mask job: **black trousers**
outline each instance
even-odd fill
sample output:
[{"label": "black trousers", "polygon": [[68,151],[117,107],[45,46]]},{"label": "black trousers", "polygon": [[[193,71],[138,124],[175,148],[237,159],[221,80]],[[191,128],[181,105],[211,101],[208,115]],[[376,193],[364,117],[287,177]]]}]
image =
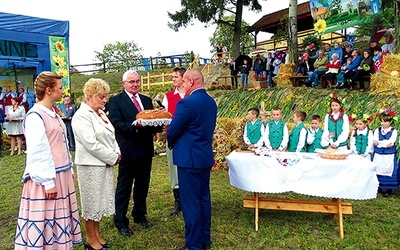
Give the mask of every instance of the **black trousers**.
[{"label": "black trousers", "polygon": [[114,216],[114,224],[119,229],[129,226],[129,220],[126,216],[130,198],[132,191],[132,185],[133,187],[133,199],[134,205],[131,214],[135,221],[140,221],[145,218],[147,211],[147,207],[146,200],[147,198],[150,180],[152,157],[148,157],[144,158],[131,160],[124,160],[119,163],[119,167],[115,199],[115,205],[116,213]]}]

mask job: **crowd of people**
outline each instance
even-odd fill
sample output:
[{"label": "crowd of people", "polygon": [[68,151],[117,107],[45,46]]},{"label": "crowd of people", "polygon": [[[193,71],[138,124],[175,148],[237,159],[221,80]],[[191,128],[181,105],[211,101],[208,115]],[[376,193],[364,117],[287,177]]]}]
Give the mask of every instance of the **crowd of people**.
[{"label": "crowd of people", "polygon": [[[392,52],[387,44],[381,47],[376,40],[371,39],[369,48],[361,51],[354,47],[353,43],[348,41],[343,42],[342,48],[338,42],[334,43],[333,47],[327,43],[319,50],[313,41],[307,46],[305,51],[301,55],[296,68],[296,75],[310,76],[304,81],[306,85],[312,87],[317,88],[320,82],[326,80],[328,88],[340,88],[357,89],[357,82],[359,91],[365,91],[365,85],[364,80],[380,69],[384,57]],[[320,80],[323,75],[324,79]]]},{"label": "crowd of people", "polygon": [[[329,98],[330,112],[323,117],[318,114],[313,114],[311,118],[311,128],[305,128],[304,121],[307,114],[303,111],[295,111],[293,118],[295,126],[289,133],[287,125],[282,119],[282,110],[278,107],[273,108],[271,112],[272,119],[264,124],[259,118],[260,112],[259,108],[250,108],[248,111],[247,120],[244,131],[243,138],[248,147],[265,147],[271,150],[279,151],[298,152],[316,152],[317,149],[333,149],[342,150],[348,152],[350,148],[351,153],[359,155],[373,162],[376,168],[376,172],[379,183],[379,188],[378,192],[382,193],[385,197],[393,193],[393,191],[398,189],[400,182],[400,175],[398,168],[396,144],[398,136],[398,131],[392,126],[396,119],[396,111],[387,108],[380,110],[376,119],[380,119],[380,127],[373,131],[369,128],[369,124],[374,117],[365,113],[354,116],[353,114],[350,116],[345,113],[343,107],[343,103],[344,99],[333,93]],[[350,124],[354,123],[354,130],[350,132]],[[323,120],[323,128],[320,126]]]},{"label": "crowd of people", "polygon": [[[78,109],[72,104],[70,96],[64,96],[64,102],[58,109],[54,104],[62,100],[64,93],[59,75],[46,71],[39,74],[34,83],[37,102],[26,114],[19,97],[13,97],[6,118],[20,121],[17,134],[26,138],[26,165],[22,180],[23,185],[15,239],[15,249],[39,248],[44,249],[72,249],[73,244],[82,243],[80,216],[84,221],[86,236],[85,249],[107,249],[113,246],[101,233],[100,222],[103,217],[113,216],[115,226],[121,235],[129,237],[134,233],[129,226],[128,207],[131,195],[134,203],[131,213],[134,222],[147,229],[154,225],[147,219],[147,199],[150,182],[152,159],[154,155],[153,134],[164,130],[164,125],[147,126],[138,120],[134,123],[139,112],[154,109],[152,99],[140,93],[140,76],[136,71],[128,70],[123,74],[121,82],[123,89],[120,93],[106,101],[111,88],[103,79],[91,78],[85,83],[83,88],[84,98]],[[163,102],[159,104],[173,115],[171,123],[167,128],[168,161],[171,187],[173,191],[174,205],[171,215],[182,213],[185,223],[185,236],[186,242],[182,249],[209,249],[211,244],[211,218],[210,175],[214,160],[212,146],[212,138],[216,124],[217,108],[216,101],[205,92],[204,78],[200,70],[178,67],[173,69],[174,90],[166,93]],[[73,180],[77,177],[80,196],[80,209],[79,209]],[[114,167],[118,163],[118,174],[116,188],[114,182]],[[74,173],[72,157],[70,151],[75,151],[76,174]]]},{"label": "crowd of people", "polygon": [[268,87],[272,87],[277,84],[273,81],[273,77],[277,75],[279,71],[280,67],[282,63],[288,63],[287,61],[288,57],[286,53],[281,52],[277,53],[268,52],[265,57],[257,53],[253,59],[247,56],[242,60],[238,60],[232,57],[230,60],[229,65],[231,77],[232,88],[234,89],[238,88],[238,82],[237,80],[239,72],[240,74],[241,83],[240,88],[248,88],[249,76],[250,72],[254,70],[254,76],[256,80],[264,80],[268,81]]}]

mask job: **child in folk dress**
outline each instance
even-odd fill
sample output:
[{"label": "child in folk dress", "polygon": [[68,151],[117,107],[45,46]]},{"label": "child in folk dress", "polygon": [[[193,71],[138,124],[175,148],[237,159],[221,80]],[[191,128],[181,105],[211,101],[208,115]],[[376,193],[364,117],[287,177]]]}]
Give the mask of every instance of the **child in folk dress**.
[{"label": "child in folk dress", "polygon": [[366,115],[368,114],[364,114],[359,117],[352,115],[349,118],[350,122],[355,122],[355,127],[351,134],[350,141],[350,150],[354,153],[362,156],[372,161],[372,157],[374,146],[373,147],[374,136],[372,130],[369,129],[368,124],[372,119],[372,116]]},{"label": "child in folk dress", "polygon": [[265,130],[264,125],[258,118],[260,112],[258,108],[251,108],[248,110],[248,114],[246,118],[247,122],[245,126],[243,138],[246,145],[250,146],[262,147],[263,145],[263,138],[264,132]]},{"label": "child in folk dress", "polygon": [[307,130],[304,125],[304,120],[306,117],[306,113],[303,111],[295,111],[293,118],[294,122],[297,125],[292,129],[288,142],[288,151],[291,152],[305,152],[306,150],[306,144]]},{"label": "child in folk dress", "polygon": [[322,138],[324,130],[320,128],[321,124],[321,117],[318,115],[313,115],[311,119],[311,127],[308,131],[307,136],[307,152],[310,152],[314,153],[316,148],[317,149],[322,149],[328,146],[329,144],[329,140],[326,136],[326,138]]},{"label": "child in folk dress", "polygon": [[282,151],[287,147],[289,135],[288,130],[286,123],[282,120],[282,111],[279,107],[275,107],[272,111],[272,116],[273,120],[269,121],[266,126],[263,141],[264,139],[265,146],[273,150]]},{"label": "child in folk dress", "polygon": [[380,111],[380,115],[381,127],[377,128],[374,133],[374,151],[373,162],[376,167],[376,171],[379,183],[379,188],[378,192],[381,192],[385,197],[392,193],[393,191],[398,189],[399,183],[398,169],[396,151],[396,144],[398,132],[395,128],[392,127],[395,115],[395,110],[385,109]]},{"label": "child in folk dress", "polygon": [[330,104],[331,112],[325,116],[324,125],[324,129],[323,138],[329,138],[329,143],[328,148],[335,149],[343,150],[347,150],[347,140],[349,133],[350,128],[349,127],[349,120],[348,115],[344,113],[343,103],[347,101],[346,100],[334,93],[330,95]]}]

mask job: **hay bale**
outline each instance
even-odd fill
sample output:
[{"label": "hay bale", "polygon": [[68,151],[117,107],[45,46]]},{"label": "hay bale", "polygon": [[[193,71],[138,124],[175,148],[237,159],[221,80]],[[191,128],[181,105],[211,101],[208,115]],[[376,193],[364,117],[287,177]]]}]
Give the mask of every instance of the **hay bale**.
[{"label": "hay bale", "polygon": [[277,84],[277,87],[288,87],[292,86],[292,82],[290,81],[289,76],[283,75],[280,75],[273,77],[274,82],[278,83]]},{"label": "hay bale", "polygon": [[391,55],[386,56],[383,58],[383,62],[382,67],[387,70],[392,71],[400,71],[400,54],[393,54]]},{"label": "hay bale", "polygon": [[279,75],[284,75],[291,76],[295,75],[296,67],[296,65],[294,64],[281,64],[280,66]]},{"label": "hay bale", "polygon": [[373,74],[371,77],[370,86],[370,90],[371,94],[381,96],[381,95],[392,94],[396,96],[400,96],[400,77],[386,74]]}]

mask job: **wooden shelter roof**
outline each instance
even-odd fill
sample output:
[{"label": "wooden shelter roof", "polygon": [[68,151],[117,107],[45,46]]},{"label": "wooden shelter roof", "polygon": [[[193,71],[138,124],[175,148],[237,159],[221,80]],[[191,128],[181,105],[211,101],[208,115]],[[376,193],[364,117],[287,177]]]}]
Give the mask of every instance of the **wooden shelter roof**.
[{"label": "wooden shelter roof", "polygon": [[[289,9],[287,8],[263,16],[263,17],[251,26],[249,27],[248,32],[255,32],[257,33],[261,31],[271,33],[275,33],[285,22],[280,20],[289,13]],[[309,1],[298,5],[297,15],[298,21],[298,31],[302,31],[314,28],[313,27],[313,20],[311,14],[310,5]]]}]

